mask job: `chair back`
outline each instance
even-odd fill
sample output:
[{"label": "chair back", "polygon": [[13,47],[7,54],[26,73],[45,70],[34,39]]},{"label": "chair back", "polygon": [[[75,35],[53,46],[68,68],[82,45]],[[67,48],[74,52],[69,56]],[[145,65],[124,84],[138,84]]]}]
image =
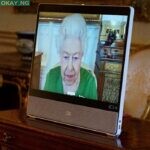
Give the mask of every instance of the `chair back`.
[{"label": "chair back", "polygon": [[149,120],[150,122],[150,94],[148,97],[147,104],[143,113],[141,117],[141,118],[145,120]]},{"label": "chair back", "polygon": [[19,85],[15,82],[11,81],[3,80],[3,82],[0,87],[0,110],[15,109],[20,108],[21,94],[21,89]]}]

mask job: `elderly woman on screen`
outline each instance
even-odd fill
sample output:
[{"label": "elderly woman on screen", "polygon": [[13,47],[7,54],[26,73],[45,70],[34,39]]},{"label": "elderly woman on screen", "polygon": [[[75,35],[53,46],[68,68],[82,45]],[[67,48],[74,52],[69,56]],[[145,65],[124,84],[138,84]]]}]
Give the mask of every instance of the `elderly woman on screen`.
[{"label": "elderly woman on screen", "polygon": [[58,93],[77,96],[90,99],[97,100],[97,86],[96,79],[92,71],[88,70],[81,66],[82,62],[82,58],[84,54],[85,45],[86,33],[86,23],[82,15],[78,14],[73,14],[64,18],[61,25],[60,30],[60,34],[58,46],[58,50],[60,58],[60,65],[51,69],[48,73],[46,79],[44,90],[56,93]]}]

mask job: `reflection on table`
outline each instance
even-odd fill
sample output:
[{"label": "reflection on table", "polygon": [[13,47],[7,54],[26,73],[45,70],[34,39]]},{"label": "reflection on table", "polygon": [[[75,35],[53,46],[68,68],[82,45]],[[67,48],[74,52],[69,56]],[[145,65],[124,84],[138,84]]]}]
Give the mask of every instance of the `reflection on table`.
[{"label": "reflection on table", "polygon": [[[7,111],[0,111],[0,146],[4,146],[8,148],[12,148],[27,149],[58,149],[67,150],[65,149],[80,150],[87,149],[102,150],[131,149],[137,149],[146,150],[150,149],[150,141],[149,143],[150,135],[150,122],[137,119],[129,117],[124,117],[123,122],[123,129],[121,134],[119,137],[115,137],[107,136],[103,134],[90,131],[72,127],[65,125],[55,123],[36,119],[29,118],[23,110],[11,110]],[[6,132],[9,137],[13,137],[14,138],[5,142]]]}]

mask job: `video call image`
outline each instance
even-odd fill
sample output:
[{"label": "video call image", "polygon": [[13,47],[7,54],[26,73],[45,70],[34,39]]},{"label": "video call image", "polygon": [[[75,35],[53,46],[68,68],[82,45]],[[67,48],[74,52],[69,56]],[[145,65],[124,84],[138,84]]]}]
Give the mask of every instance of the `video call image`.
[{"label": "video call image", "polygon": [[107,102],[117,104],[119,101],[119,96],[121,81],[121,75],[123,66],[125,36],[127,20],[127,16],[115,15],[84,14],[74,13],[69,13],[41,12],[39,15],[36,44],[36,52],[40,52],[42,55],[40,73],[39,86],[34,88],[50,92],[57,93],[74,96],[85,98],[95,101]]}]

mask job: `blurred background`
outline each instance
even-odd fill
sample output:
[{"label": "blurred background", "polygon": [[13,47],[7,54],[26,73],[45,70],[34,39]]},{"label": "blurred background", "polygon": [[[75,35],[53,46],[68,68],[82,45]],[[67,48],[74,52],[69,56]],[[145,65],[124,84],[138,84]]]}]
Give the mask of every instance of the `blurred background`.
[{"label": "blurred background", "polygon": [[[148,107],[148,98],[150,95],[150,43],[150,0],[122,0],[118,1],[112,0],[108,0],[107,2],[98,0],[87,1],[81,0],[76,1],[72,0],[68,0],[64,2],[67,3],[84,3],[92,5],[93,4],[103,4],[126,5],[131,5],[135,7],[135,18],[133,28],[132,40],[130,56],[129,67],[127,82],[127,86],[125,100],[125,104],[124,115],[129,115],[138,118],[142,118],[145,112]],[[16,48],[16,44],[18,41],[18,33],[25,33],[28,39],[32,41],[33,39],[33,35],[35,31],[36,19],[36,10],[38,3],[43,2],[50,2],[54,3],[56,1],[50,0],[31,0],[31,7],[0,7],[0,73],[3,77],[3,80],[1,82],[10,80],[15,82],[19,85],[21,90],[21,94],[24,100],[26,100],[26,96],[28,92],[30,75],[30,52],[24,52],[23,57],[17,54],[19,50]],[[38,66],[41,58],[41,54],[37,54],[37,66]],[[56,3],[64,3],[63,0],[60,0]],[[28,60],[22,62],[21,59]],[[37,80],[33,82],[38,82]]]}]

